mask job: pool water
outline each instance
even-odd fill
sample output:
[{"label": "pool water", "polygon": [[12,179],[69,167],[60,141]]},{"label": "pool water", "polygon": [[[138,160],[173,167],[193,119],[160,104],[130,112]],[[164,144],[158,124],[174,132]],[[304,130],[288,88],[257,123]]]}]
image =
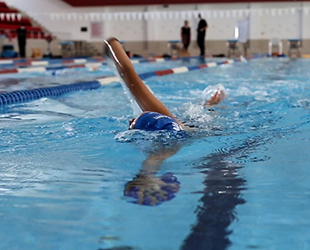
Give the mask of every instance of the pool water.
[{"label": "pool water", "polygon": [[[173,249],[310,249],[310,181],[309,155],[310,125],[310,61],[301,59],[259,59],[184,73],[150,78],[145,81],[148,86],[163,103],[181,120],[189,122],[200,129],[185,137],[168,134],[128,131],[128,120],[136,115],[120,84],[114,83],[96,90],[70,93],[57,98],[43,98],[39,100],[2,108],[0,116],[1,149],[0,178],[0,249],[141,249],[146,250]],[[124,195],[125,184],[133,180],[143,167],[145,160],[157,150],[176,151],[155,170],[157,177],[172,172],[180,184],[180,188],[172,199],[153,206],[136,204],[136,199]],[[84,69],[74,69],[52,75],[30,74],[5,76],[1,81],[5,82],[4,78],[16,81],[16,85],[4,86],[2,91],[10,91],[23,88],[31,88],[40,82],[45,85],[62,84],[92,79],[113,74],[106,65],[95,72]],[[210,111],[201,107],[205,88],[219,84],[224,86],[227,97]],[[138,64],[134,67],[139,73],[200,63],[194,60],[159,63]]]}]

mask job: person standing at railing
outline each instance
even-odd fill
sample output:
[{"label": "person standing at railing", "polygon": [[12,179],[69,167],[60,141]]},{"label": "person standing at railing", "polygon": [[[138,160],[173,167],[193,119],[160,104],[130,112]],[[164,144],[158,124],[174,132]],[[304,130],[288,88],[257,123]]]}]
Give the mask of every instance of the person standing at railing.
[{"label": "person standing at railing", "polygon": [[181,36],[183,47],[183,49],[187,51],[188,48],[190,44],[191,38],[191,30],[189,26],[189,22],[186,20],[185,22],[184,20],[184,25],[181,29]]},{"label": "person standing at railing", "polygon": [[206,20],[201,17],[201,14],[198,15],[198,16],[200,20],[198,24],[197,33],[197,43],[200,49],[200,56],[205,56],[205,41],[206,29],[208,28],[208,24],[207,24]]},{"label": "person standing at railing", "polygon": [[27,33],[27,29],[26,31],[25,27],[23,23],[17,30],[17,36],[19,49],[19,53],[21,58],[25,58],[26,56],[26,45]]}]

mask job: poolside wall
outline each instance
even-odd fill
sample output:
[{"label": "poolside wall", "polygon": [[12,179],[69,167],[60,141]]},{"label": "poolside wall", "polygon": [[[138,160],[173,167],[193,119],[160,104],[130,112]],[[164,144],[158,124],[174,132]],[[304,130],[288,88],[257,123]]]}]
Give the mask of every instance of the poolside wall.
[{"label": "poolside wall", "polygon": [[[193,55],[199,54],[195,41],[197,21],[196,13],[202,12],[209,24],[206,40],[207,54],[213,54],[226,53],[226,40],[233,38],[235,25],[240,20],[249,20],[250,25],[249,34],[250,47],[248,53],[266,53],[268,49],[268,42],[270,38],[275,37],[282,39],[284,47],[284,52],[286,52],[287,39],[294,38],[303,38],[303,53],[310,53],[310,31],[309,27],[310,19],[310,2],[288,2],[221,4],[196,4],[170,5],[165,7],[161,5],[137,6],[74,8],[59,0],[29,0],[25,1],[15,0],[6,0],[7,5],[14,6],[28,14],[57,36],[60,39],[52,43],[52,53],[61,54],[58,44],[59,40],[83,40],[90,42],[100,51],[102,47],[102,39],[112,36],[118,37],[121,41],[126,41],[125,45],[126,49],[138,54],[144,55],[170,53],[166,41],[173,40],[179,40],[180,34],[180,29],[183,24],[184,19],[188,19],[192,28],[192,41],[189,52]],[[30,56],[32,47],[41,47],[46,52],[47,45],[45,41],[39,41],[29,40],[27,48]],[[91,35],[91,26],[93,22],[100,23],[102,27],[100,34],[96,37]],[[139,18],[139,14],[149,13],[149,18]],[[88,27],[88,32],[81,32],[81,27]]]}]

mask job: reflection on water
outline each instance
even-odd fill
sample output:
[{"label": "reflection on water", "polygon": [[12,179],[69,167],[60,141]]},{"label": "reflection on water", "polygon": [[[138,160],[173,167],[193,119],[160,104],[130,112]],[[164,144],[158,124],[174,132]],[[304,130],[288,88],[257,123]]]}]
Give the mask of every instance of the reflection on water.
[{"label": "reflection on water", "polygon": [[242,155],[247,155],[265,141],[260,138],[253,138],[244,142],[241,146],[209,155],[200,159],[193,166],[205,175],[203,183],[205,187],[202,191],[198,192],[204,194],[199,201],[199,205],[195,211],[197,220],[191,228],[191,232],[185,239],[181,248],[183,250],[201,249],[216,250],[227,249],[232,243],[228,236],[233,232],[229,228],[233,221],[237,219],[237,215],[235,211],[236,206],[247,203],[242,197],[242,190],[246,190],[246,180],[238,173],[244,165],[235,163],[230,160]]},{"label": "reflection on water", "polygon": [[0,93],[3,93],[8,92],[8,88],[9,89],[14,85],[20,84],[18,83],[21,82],[17,79],[11,78],[3,78],[5,79],[0,79]]}]

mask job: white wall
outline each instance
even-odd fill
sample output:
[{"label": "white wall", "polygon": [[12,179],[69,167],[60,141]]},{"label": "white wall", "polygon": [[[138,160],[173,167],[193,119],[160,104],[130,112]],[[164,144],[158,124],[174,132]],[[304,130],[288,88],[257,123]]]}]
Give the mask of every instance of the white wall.
[{"label": "white wall", "polygon": [[309,28],[310,20],[310,3],[308,2],[304,2],[303,5],[305,9],[305,11],[302,16],[302,34],[303,38],[308,39],[310,39],[310,26]]},{"label": "white wall", "polygon": [[[251,15],[250,18],[251,27],[250,32],[251,39],[269,39],[273,37],[277,37],[281,39],[300,38],[301,32],[300,17],[301,13],[297,9],[301,6],[300,3],[293,2],[293,3],[287,2],[289,3],[255,3],[251,4],[251,9],[256,11],[256,13]],[[263,10],[269,10],[269,13],[263,13]],[[306,38],[310,38],[310,37],[303,37]]]},{"label": "white wall", "polygon": [[[89,40],[89,32],[85,33],[80,31],[80,27],[86,27],[90,30],[90,21],[85,19],[83,15],[84,12],[89,12],[93,13],[97,12],[97,8],[73,8],[69,5],[59,0],[4,0],[8,5],[16,8],[20,10],[25,12],[44,26],[51,32],[68,39],[79,40]],[[77,13],[77,20],[67,20],[67,13]],[[58,20],[52,20],[53,15],[56,19],[58,16]]]},{"label": "white wall", "polygon": [[[310,39],[310,30],[308,26],[310,19],[310,3],[285,2],[279,3],[224,4],[176,5],[171,5],[166,9],[162,5],[115,7],[74,8],[59,0],[4,0],[8,5],[14,6],[30,15],[59,37],[65,39],[95,41],[90,36],[90,27],[91,19],[103,22],[103,38],[113,36],[125,41],[163,41],[180,39],[180,30],[185,19],[189,20],[192,30],[192,40],[196,39],[197,16],[200,11],[204,17],[208,21],[209,27],[207,34],[207,40],[224,40],[233,38],[234,28],[238,20],[248,19],[250,22],[250,39],[269,39],[273,37],[277,37],[282,39],[297,38]],[[80,32],[81,26],[88,27],[89,32]],[[143,16],[146,12],[148,15],[147,21]],[[297,9],[303,7],[302,12]]]}]

